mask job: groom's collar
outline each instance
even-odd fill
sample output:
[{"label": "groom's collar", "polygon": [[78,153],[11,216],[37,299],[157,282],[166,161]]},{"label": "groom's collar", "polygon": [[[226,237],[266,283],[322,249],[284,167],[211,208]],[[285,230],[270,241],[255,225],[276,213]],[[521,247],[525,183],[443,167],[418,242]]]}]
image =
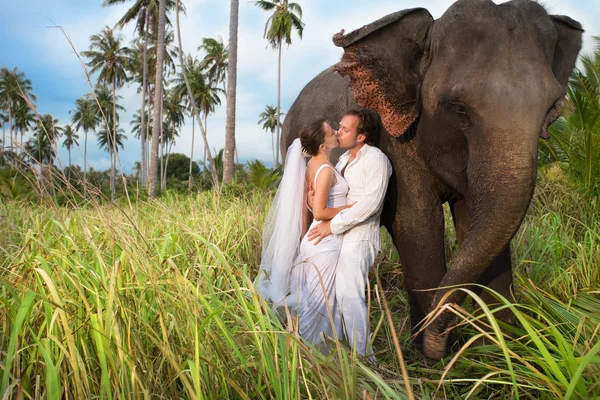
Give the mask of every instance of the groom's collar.
[{"label": "groom's collar", "polygon": [[[350,151],[348,150],[340,156],[339,161],[343,162],[344,164],[347,163],[348,160],[350,156]],[[362,147],[357,153],[357,154],[356,158],[360,157],[358,156],[368,151],[368,149],[373,146],[371,146],[365,143]]]}]

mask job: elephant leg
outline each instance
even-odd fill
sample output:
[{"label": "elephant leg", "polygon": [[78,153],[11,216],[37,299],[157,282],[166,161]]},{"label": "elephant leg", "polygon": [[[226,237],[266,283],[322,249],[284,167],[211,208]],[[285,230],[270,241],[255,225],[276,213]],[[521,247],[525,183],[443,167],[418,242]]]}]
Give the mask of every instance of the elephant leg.
[{"label": "elephant leg", "polygon": [[[478,279],[477,283],[488,287],[497,292],[509,301],[514,302],[511,290],[513,279],[511,257],[510,242],[505,248],[490,264]],[[479,289],[478,293],[488,306],[498,305],[498,300],[487,291]],[[494,315],[498,318],[503,321],[511,323],[515,320],[514,314],[508,309],[504,309]]]},{"label": "elephant leg", "polygon": [[[420,329],[419,324],[423,319],[428,311],[435,294],[434,290],[422,291],[437,288],[446,272],[444,248],[444,223],[443,210],[438,198],[425,191],[421,193],[413,187],[412,191],[405,190],[404,194],[410,193],[409,199],[403,198],[399,200],[399,206],[392,224],[388,228],[398,251],[404,277],[404,284],[407,291],[410,308],[411,324],[414,334]],[[417,342],[422,338],[417,337]]]},{"label": "elephant leg", "polygon": [[[511,301],[513,300],[512,294],[510,289],[513,281],[510,242],[505,248],[485,269],[477,281],[478,284],[489,287]],[[466,235],[468,227],[468,212],[465,199],[454,201],[449,203],[452,214],[456,232],[457,241],[459,248]],[[490,306],[499,303],[488,291],[478,288],[474,291]],[[503,321],[510,322],[514,320],[514,315],[508,310],[503,310],[495,315]]]}]

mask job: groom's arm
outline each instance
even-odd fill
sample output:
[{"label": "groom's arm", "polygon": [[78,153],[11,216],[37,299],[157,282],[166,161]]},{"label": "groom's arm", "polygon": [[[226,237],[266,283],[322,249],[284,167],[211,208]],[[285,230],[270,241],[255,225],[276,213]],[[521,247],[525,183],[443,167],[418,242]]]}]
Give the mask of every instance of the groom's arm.
[{"label": "groom's arm", "polygon": [[391,174],[391,166],[389,161],[383,153],[378,153],[368,161],[369,176],[364,188],[364,195],[352,207],[344,210],[337,214],[331,221],[330,228],[332,233],[337,234],[342,234],[348,230],[361,223],[376,213],[381,207],[383,203]]}]

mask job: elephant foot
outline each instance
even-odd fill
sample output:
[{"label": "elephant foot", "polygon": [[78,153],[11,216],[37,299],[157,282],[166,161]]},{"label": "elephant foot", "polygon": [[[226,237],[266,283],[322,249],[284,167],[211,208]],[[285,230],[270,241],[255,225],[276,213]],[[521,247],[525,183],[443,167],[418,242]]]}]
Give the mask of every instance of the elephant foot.
[{"label": "elephant foot", "polygon": [[430,329],[426,329],[424,333],[423,340],[423,352],[426,357],[433,360],[439,360],[445,356],[449,333],[440,334],[435,332]]}]

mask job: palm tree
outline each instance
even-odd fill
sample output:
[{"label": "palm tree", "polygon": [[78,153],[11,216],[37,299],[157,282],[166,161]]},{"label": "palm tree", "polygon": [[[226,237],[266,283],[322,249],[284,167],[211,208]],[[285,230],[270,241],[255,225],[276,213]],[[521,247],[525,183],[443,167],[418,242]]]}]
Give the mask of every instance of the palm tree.
[{"label": "palm tree", "polygon": [[146,111],[142,114],[141,110],[138,110],[132,117],[130,124],[131,126],[131,131],[136,139],[141,139],[142,147],[139,176],[140,184],[145,187],[146,179],[147,165],[148,158],[147,145],[151,137],[151,132],[150,127],[152,124],[152,118],[150,112]]},{"label": "palm tree", "polygon": [[[166,1],[159,1],[159,7],[157,45],[157,57],[155,81],[154,106],[152,141],[152,147],[151,162],[149,180],[149,197],[156,197],[158,190],[158,149],[159,131],[162,121],[160,111],[161,113],[162,96],[162,91],[163,67],[165,51],[165,35],[166,13]],[[179,0],[176,0],[177,4]]]},{"label": "palm tree", "polygon": [[[139,75],[141,70],[141,80],[142,104],[141,109],[145,111],[145,103],[147,90],[148,62],[148,39],[150,27],[151,16],[156,14],[158,10],[158,5],[156,0],[137,0],[127,11],[123,17],[117,23],[115,27],[119,27],[121,29],[130,22],[135,21],[136,26],[135,30],[143,40],[143,44],[139,41],[135,41],[135,45],[129,56],[135,61],[130,64],[130,73]],[[142,185],[144,185],[145,173],[145,163],[143,163],[146,149],[145,136],[141,136],[142,163]],[[128,0],[105,0],[102,6],[108,6],[122,4]],[[141,113],[142,118],[141,125],[145,125],[144,117],[146,113]]]},{"label": "palm tree", "polygon": [[[216,106],[222,104],[219,95],[223,93],[223,90],[215,86],[214,82],[207,81],[202,86],[201,84],[197,93],[195,101],[198,107],[203,114],[204,118],[204,130],[207,135],[208,129],[207,123],[208,119],[208,116],[215,111]],[[205,147],[204,162],[206,162],[206,157],[210,151],[207,146]]]},{"label": "palm tree", "polygon": [[[133,48],[130,54],[130,59],[139,61],[139,57],[134,56],[141,53],[141,72],[142,70],[141,83],[142,100],[141,111],[141,123],[142,131],[146,123],[144,119],[146,115],[145,108],[146,95],[148,90],[147,86],[148,68],[148,33],[150,21],[150,5],[149,1],[137,0],[133,7],[128,10],[126,14],[117,24],[117,26],[124,27],[125,24],[136,19],[136,28],[141,38],[143,35],[143,42],[142,49],[136,53]],[[145,157],[146,149],[146,135],[141,135],[141,182],[143,187],[145,185],[146,171]],[[124,2],[125,0],[105,0],[104,5],[110,5]],[[130,71],[134,73],[140,70],[140,68],[134,68],[140,64],[133,62],[130,65]]]},{"label": "palm tree", "polygon": [[114,144],[113,141],[113,137],[110,133],[110,131],[105,128],[100,128],[97,133],[98,144],[99,148],[106,151],[110,153],[116,150],[117,152],[119,147],[122,149],[124,148],[124,142],[127,138],[122,128],[117,128],[117,135],[114,136]]},{"label": "palm tree", "polygon": [[134,164],[133,169],[135,172],[135,176],[137,181],[138,179],[138,182],[140,178],[141,168],[142,163],[139,161],[135,161]]},{"label": "palm tree", "polygon": [[[184,56],[182,45],[179,15],[179,10],[180,0],[176,0],[177,37],[178,41],[179,56],[181,68],[181,75],[187,91],[190,102],[193,119],[198,120],[205,148],[206,149],[209,147],[206,132],[204,126],[201,124],[199,111],[195,101],[195,97],[193,94],[192,89],[187,74],[186,64],[187,62]],[[219,191],[219,182],[217,172],[214,166],[214,161],[210,171],[215,188]],[[211,162],[212,160],[212,156],[209,151],[208,157]],[[191,192],[191,180],[190,178],[189,189]],[[193,140],[192,142],[192,149],[193,147]]]},{"label": "palm tree", "polygon": [[[116,91],[117,87],[121,87],[127,80],[126,68],[129,63],[128,49],[121,46],[122,40],[121,36],[115,36],[113,30],[107,26],[100,34],[90,36],[90,50],[82,52],[83,56],[89,58],[88,66],[90,66],[92,73],[99,73],[98,82],[106,85],[111,84],[113,104],[112,111],[112,130],[117,135],[116,96]],[[111,178],[114,186],[114,164],[111,170]],[[108,116],[104,115],[104,119],[108,122]],[[114,189],[112,193],[114,200]]]},{"label": "palm tree", "polygon": [[111,175],[110,179],[111,195],[111,199],[114,200],[116,188],[114,172],[115,170],[116,160],[119,147],[123,150],[124,146],[123,141],[128,138],[123,134],[124,130],[120,128],[117,128],[116,133],[112,134],[111,130],[103,126],[96,132],[99,148],[108,152],[111,160]]},{"label": "palm tree", "polygon": [[87,176],[87,152],[88,132],[93,131],[98,125],[101,118],[98,114],[98,108],[95,100],[89,94],[76,99],[76,108],[73,113],[72,122],[74,124],[76,131],[83,130],[84,134],[84,193],[86,188]]},{"label": "palm tree", "polygon": [[[98,126],[102,129],[102,133],[97,132],[97,137],[103,137],[106,133],[111,131],[110,127],[118,125],[120,118],[118,111],[124,111],[125,109],[116,102],[122,97],[117,95],[115,98],[110,90],[105,86],[97,86],[94,92],[95,101],[94,104],[94,109],[98,119]],[[114,149],[109,154],[111,157],[111,165],[110,182],[112,199],[114,199],[115,187],[115,175],[117,151]],[[114,141],[106,141],[106,143],[113,144]],[[119,143],[116,140],[114,143]]]},{"label": "palm tree", "polygon": [[52,151],[48,137],[45,133],[36,130],[32,137],[28,141],[25,146],[25,151],[29,159],[33,162],[39,163],[41,167],[51,159],[51,155]]},{"label": "palm tree", "polygon": [[[161,186],[162,190],[166,190],[166,172],[171,148],[175,141],[175,137],[179,136],[178,129],[183,125],[185,118],[184,113],[185,109],[181,102],[181,100],[172,90],[166,92],[163,102],[164,121],[163,122],[163,131],[161,137]],[[166,159],[164,156],[166,149]],[[163,164],[163,158],[164,160],[164,167]]]},{"label": "palm tree", "polygon": [[62,134],[65,138],[62,145],[67,148],[69,155],[69,175],[72,164],[71,161],[71,150],[74,145],[79,145],[78,141],[79,137],[76,132],[71,125],[67,125],[61,129]]},{"label": "palm tree", "polygon": [[[265,26],[264,36],[274,49],[278,49],[278,69],[277,120],[280,121],[280,103],[281,81],[281,47],[284,40],[289,46],[292,42],[291,37],[292,32],[295,28],[301,40],[304,27],[304,23],[301,21],[302,15],[302,10],[299,4],[295,3],[289,3],[288,0],[271,1],[265,0],[258,0],[254,3],[260,8],[266,11],[272,11],[273,13],[269,18]],[[280,129],[278,125],[277,130],[277,143],[276,164],[279,164],[279,153]]]},{"label": "palm tree", "polygon": [[[145,121],[150,124],[152,123],[152,118],[148,112],[143,113],[146,115],[142,116],[141,110],[139,110],[133,114],[132,119],[130,123],[131,127],[131,131],[136,139],[140,139],[142,135],[147,136],[147,132],[144,125],[143,126],[142,121]],[[142,164],[140,164],[140,174],[142,170]],[[148,137],[145,138],[148,139]]]},{"label": "palm tree", "polygon": [[202,61],[202,68],[206,71],[208,79],[216,84],[223,84],[223,90],[225,90],[226,73],[228,68],[228,49],[224,44],[221,37],[217,39],[211,38],[203,38],[202,45],[198,47],[198,50],[206,53]]},{"label": "palm tree", "polygon": [[[9,126],[9,136],[12,149],[14,146],[14,142],[16,139],[16,131],[15,134],[15,140],[13,140],[14,120],[16,109],[19,108],[19,104],[25,104],[24,100],[26,97],[32,100],[35,100],[35,96],[31,94],[32,88],[31,81],[25,78],[24,73],[19,71],[16,67],[11,71],[5,67],[0,70],[0,108],[1,108],[7,111],[8,122]],[[6,146],[6,142],[3,139],[3,146]]]},{"label": "palm tree", "polygon": [[231,0],[229,34],[229,54],[227,90],[226,128],[224,171],[223,179],[225,184],[229,184],[233,180],[234,169],[233,154],[236,150],[235,133],[236,97],[237,73],[237,58],[238,36],[238,22],[239,0]]},{"label": "palm tree", "polygon": [[43,165],[51,166],[53,163],[54,157],[57,153],[56,142],[60,134],[60,129],[57,128],[58,120],[53,118],[50,114],[44,114],[38,121],[33,136],[28,142],[25,147],[26,153],[31,160],[40,164],[40,173],[43,177]]},{"label": "palm tree", "polygon": [[17,133],[20,133],[20,137],[19,146],[22,150],[24,145],[23,138],[25,132],[30,130],[36,121],[36,117],[32,110],[29,107],[29,106],[24,99],[20,99],[16,104],[17,106],[15,112],[15,120],[14,124],[15,130],[15,138]]},{"label": "palm tree", "polygon": [[273,161],[274,167],[276,164],[276,150],[274,140],[274,135],[276,130],[278,126],[281,126],[281,122],[277,123],[277,108],[271,105],[267,105],[265,110],[259,115],[259,119],[258,124],[262,124],[262,128],[267,131],[271,131],[272,141],[272,147]]},{"label": "palm tree", "polygon": [[[192,117],[192,147],[190,159],[190,172],[193,164],[194,134],[194,119],[203,117],[200,115],[196,116],[197,112],[204,112],[204,126],[198,121],[201,128],[205,146],[205,163],[207,153],[209,158],[213,156],[208,152],[207,131],[206,123],[208,114],[214,111],[216,104],[220,104],[220,99],[218,95],[222,90],[214,86],[210,86],[202,66],[201,62],[189,55],[182,64],[181,71],[173,81],[173,95],[179,98],[186,105],[191,109]],[[211,173],[214,180],[218,179],[217,170],[211,169]],[[189,182],[189,188],[191,191],[191,182]],[[214,187],[218,187],[218,182],[216,182]],[[215,165],[212,161],[210,165]]]},{"label": "palm tree", "polygon": [[3,162],[3,156],[5,145],[6,138],[5,133],[5,124],[8,120],[8,116],[4,113],[2,109],[0,107],[0,122],[2,125],[2,145],[0,149],[0,162]]}]

